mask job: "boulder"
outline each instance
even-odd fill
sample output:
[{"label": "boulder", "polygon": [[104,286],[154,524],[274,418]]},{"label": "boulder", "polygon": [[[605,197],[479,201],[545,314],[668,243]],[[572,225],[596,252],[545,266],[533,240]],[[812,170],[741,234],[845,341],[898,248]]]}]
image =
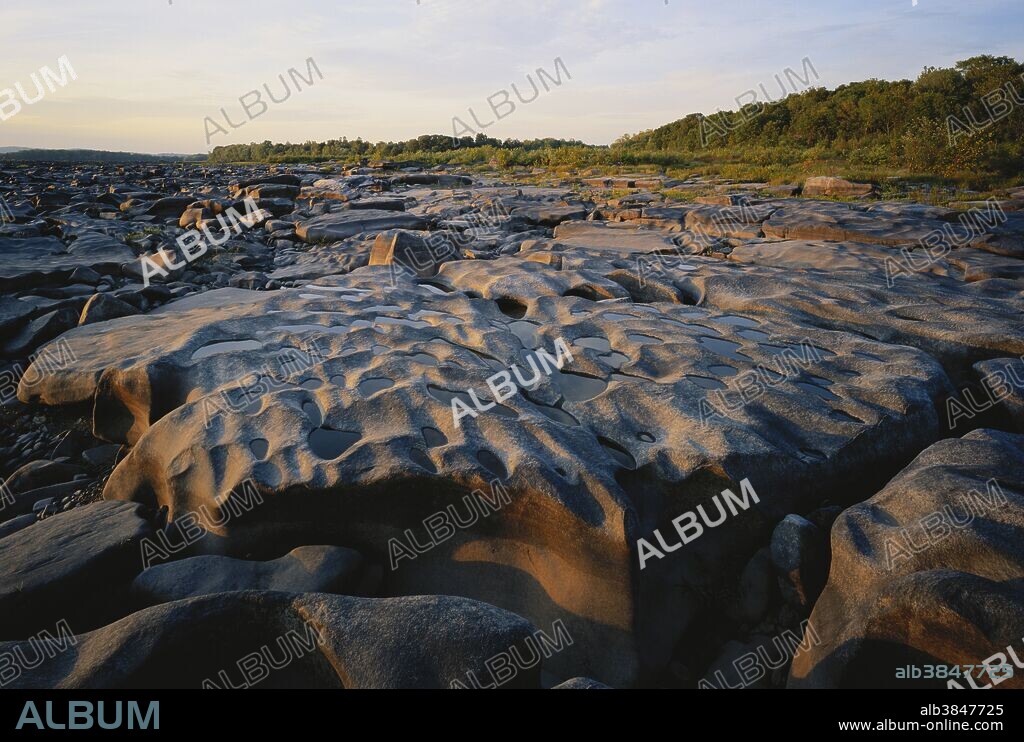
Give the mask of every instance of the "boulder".
[{"label": "boulder", "polygon": [[[1010,652],[1024,658],[1024,591],[1018,578],[1024,566],[1024,436],[989,430],[976,430],[959,439],[942,440],[927,449],[873,498],[842,513],[832,530],[832,563],[828,582],[809,619],[822,641],[795,657],[788,684],[794,688],[947,688],[948,679],[900,677],[899,669],[914,665],[1014,665]],[[951,679],[960,686],[1024,688],[1024,675],[973,670],[969,681],[964,675]]]},{"label": "boulder", "polygon": [[874,186],[869,183],[856,183],[838,177],[828,176],[817,176],[806,179],[801,193],[806,197],[822,197],[859,198],[871,195],[874,191]]},{"label": "boulder", "polygon": [[235,559],[221,556],[199,556],[151,566],[136,577],[132,585],[132,592],[147,604],[163,603],[215,593],[251,590],[268,590],[286,592],[325,592],[349,594],[368,587],[365,563],[357,551],[333,546],[302,546],[277,559],[264,562]]},{"label": "boulder", "polygon": [[119,502],[100,502],[55,515],[31,527],[4,537],[0,542],[0,636],[12,639],[25,638],[66,618],[77,631],[85,630],[116,616],[119,597],[142,567],[140,547],[142,540],[152,536],[154,531],[141,505]]}]

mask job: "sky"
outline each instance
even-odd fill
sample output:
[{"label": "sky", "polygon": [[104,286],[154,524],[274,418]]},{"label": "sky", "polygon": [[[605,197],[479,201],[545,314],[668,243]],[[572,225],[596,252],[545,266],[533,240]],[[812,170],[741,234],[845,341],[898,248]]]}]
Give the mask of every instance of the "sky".
[{"label": "sky", "polygon": [[[187,153],[208,152],[213,146],[258,141],[293,142],[360,137],[373,141],[406,139],[426,133],[451,133],[462,124],[496,138],[574,138],[598,144],[673,121],[690,113],[734,109],[738,97],[760,85],[775,99],[787,68],[807,80],[806,58],[825,87],[868,78],[914,79],[924,66],[948,66],[961,59],[984,53],[1024,59],[1024,3],[1020,0],[917,0],[718,0],[289,0],[33,0],[5,0],[0,25],[0,145]],[[31,76],[47,65],[55,71],[64,55],[77,76],[31,105],[21,102],[15,83],[32,99],[37,91]],[[238,98],[259,89],[268,110],[250,121]],[[310,86],[288,74],[291,68],[309,79],[309,57],[322,74]],[[292,95],[279,103],[269,102],[264,83],[280,101],[285,96],[281,74]],[[538,68],[549,74],[547,90],[538,82]],[[500,121],[491,112],[488,97],[499,107]],[[263,108],[249,97],[255,115]],[[16,110],[6,88],[22,105]],[[540,87],[534,101],[531,79]],[[789,76],[790,88],[803,85]],[[526,102],[511,93],[512,83]]]}]

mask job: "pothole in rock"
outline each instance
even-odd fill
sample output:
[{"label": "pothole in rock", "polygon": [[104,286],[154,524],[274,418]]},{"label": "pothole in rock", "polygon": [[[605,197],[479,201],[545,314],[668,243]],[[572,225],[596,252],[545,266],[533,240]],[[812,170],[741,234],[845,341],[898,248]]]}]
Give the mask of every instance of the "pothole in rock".
[{"label": "pothole in rock", "polygon": [[646,345],[661,344],[665,341],[655,337],[643,334],[630,334],[626,337],[631,341],[640,345]]},{"label": "pothole in rock", "polygon": [[412,448],[409,453],[409,458],[416,464],[432,474],[437,473],[437,468],[426,453],[416,448]]},{"label": "pothole in rock", "polygon": [[557,407],[546,405],[539,403],[535,403],[539,411],[550,419],[560,424],[568,426],[579,426],[580,422],[572,415]]},{"label": "pothole in rock", "polygon": [[[508,418],[518,418],[519,414],[512,409],[501,404],[497,404],[484,412],[478,411],[472,397],[466,392],[446,390],[431,384],[427,386],[428,394],[438,401],[450,407],[453,399],[459,399],[461,403],[478,414],[493,414]],[[485,399],[479,399],[481,406],[488,407],[492,403]]]},{"label": "pothole in rock", "polygon": [[704,389],[713,390],[720,390],[728,388],[726,384],[716,379],[700,376],[690,375],[683,378]]},{"label": "pothole in rock", "polygon": [[705,336],[701,336],[698,341],[703,346],[716,353],[738,361],[749,361],[753,359],[737,352],[741,345],[727,340]]},{"label": "pothole in rock", "polygon": [[511,298],[504,297],[497,300],[497,305],[500,311],[505,315],[514,319],[520,319],[526,315],[528,307],[521,302]]},{"label": "pothole in rock", "polygon": [[598,360],[603,362],[610,367],[617,370],[630,360],[629,356],[615,351],[608,354],[598,356]]},{"label": "pothole in rock", "polygon": [[196,361],[216,355],[236,351],[246,351],[261,350],[263,347],[262,343],[251,339],[245,340],[216,342],[204,346],[196,350],[191,357],[191,361]]},{"label": "pothole in rock", "polygon": [[323,460],[332,460],[338,458],[353,445],[361,439],[361,434],[355,432],[338,430],[326,427],[318,427],[309,434],[309,445],[314,454]]},{"label": "pothole in rock", "polygon": [[530,322],[520,320],[509,323],[508,328],[520,341],[525,348],[530,349],[536,349],[539,345],[539,338],[537,332],[537,325]]},{"label": "pothole in rock", "polygon": [[601,445],[612,457],[618,464],[628,469],[636,469],[636,460],[629,451],[619,444],[612,440],[602,436],[598,436],[598,440]]},{"label": "pothole in rock", "polygon": [[312,391],[320,388],[324,385],[321,379],[313,378],[308,378],[301,381],[299,385],[303,389]]},{"label": "pothole in rock", "polygon": [[562,295],[564,297],[576,297],[596,302],[604,299],[603,295],[596,287],[585,285],[566,290]]},{"label": "pothole in rock", "polygon": [[732,366],[721,364],[723,365],[715,365],[709,366],[709,371],[720,377],[731,377],[738,374],[738,370]]},{"label": "pothole in rock", "polygon": [[573,341],[573,345],[598,351],[602,353],[607,353],[611,351],[611,344],[606,338],[596,337],[582,337]]},{"label": "pothole in rock", "polygon": [[393,380],[386,378],[371,378],[360,382],[357,388],[360,393],[367,397],[369,397],[376,393],[392,387],[396,384]]},{"label": "pothole in rock", "polygon": [[770,336],[769,334],[759,330],[748,329],[738,330],[736,334],[739,336],[752,341],[760,341],[767,340]]},{"label": "pothole in rock", "polygon": [[250,449],[254,455],[259,460],[265,460],[269,451],[269,441],[262,438],[257,438],[250,441]]},{"label": "pothole in rock", "polygon": [[426,353],[416,353],[408,356],[409,360],[422,364],[432,366],[438,366],[440,363],[438,359],[431,355]]},{"label": "pothole in rock", "polygon": [[448,439],[440,430],[430,427],[425,427],[421,430],[426,446],[429,448],[434,448],[443,446],[448,443]]},{"label": "pothole in rock", "polygon": [[608,385],[605,380],[570,372],[552,370],[552,375],[557,381],[563,397],[568,402],[582,402],[595,398],[605,391]]},{"label": "pothole in rock", "polygon": [[648,433],[644,432],[637,432],[637,439],[643,442],[648,443],[652,443],[656,440],[654,436]]},{"label": "pothole in rock", "polygon": [[486,449],[481,449],[477,454],[477,461],[488,470],[502,480],[507,479],[507,471],[501,460],[492,452]]}]

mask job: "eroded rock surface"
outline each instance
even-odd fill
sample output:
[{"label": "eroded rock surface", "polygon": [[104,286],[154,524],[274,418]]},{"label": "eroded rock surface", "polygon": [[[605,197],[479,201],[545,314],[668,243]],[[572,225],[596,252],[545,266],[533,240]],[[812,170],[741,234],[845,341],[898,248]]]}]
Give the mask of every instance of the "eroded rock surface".
[{"label": "eroded rock surface", "polygon": [[[1011,472],[1020,447],[1000,432],[967,433],[981,424],[1019,430],[1023,300],[1020,278],[1024,223],[1013,215],[970,223],[959,210],[908,203],[819,201],[762,183],[726,183],[633,176],[543,187],[441,171],[394,173],[390,164],[302,168],[101,168],[88,179],[34,171],[32,178],[57,178],[45,192],[26,174],[1,174],[35,197],[0,234],[12,257],[0,273],[0,352],[8,358],[5,399],[87,417],[74,436],[19,431],[0,440],[15,485],[0,512],[0,550],[12,549],[9,600],[35,601],[1,638],[25,641],[103,574],[110,601],[74,616],[82,647],[18,682],[81,687],[159,682],[192,686],[303,617],[332,633],[331,651],[316,651],[266,684],[287,686],[414,687],[486,684],[487,658],[504,657],[536,627],[564,641],[533,663],[526,653],[510,685],[549,686],[745,684],[734,664],[794,636],[810,613],[844,637],[795,655],[791,684],[859,683],[860,657],[875,657],[874,611],[883,609],[936,631],[913,646],[952,659],[938,636],[1016,628],[1009,545],[980,521],[960,534],[973,546],[907,572],[898,586],[872,562],[858,567],[873,586],[862,592],[844,577],[865,546],[859,515],[939,452],[949,460],[920,474],[957,482],[981,467],[981,443]],[[209,250],[147,285],[140,256],[166,254],[192,228],[208,232]],[[990,411],[954,426],[946,406],[966,389],[999,389]],[[983,596],[969,619],[934,623],[919,605],[946,606],[963,590]],[[260,211],[240,228],[224,234],[217,219],[249,196]],[[943,492],[929,479],[890,520],[901,523]],[[749,685],[781,685],[791,658],[784,656]],[[736,513],[720,509],[725,491],[758,496]],[[699,536],[680,544],[683,517],[703,512]],[[195,658],[205,674],[171,668],[176,651]],[[862,196],[857,184],[823,183],[830,196]],[[610,200],[601,193],[609,188],[652,189]],[[669,201],[668,189],[696,194],[693,204]],[[36,582],[24,596],[13,586],[22,572]],[[57,548],[71,561],[57,570],[48,564]],[[830,557],[833,578],[818,598]]]}]

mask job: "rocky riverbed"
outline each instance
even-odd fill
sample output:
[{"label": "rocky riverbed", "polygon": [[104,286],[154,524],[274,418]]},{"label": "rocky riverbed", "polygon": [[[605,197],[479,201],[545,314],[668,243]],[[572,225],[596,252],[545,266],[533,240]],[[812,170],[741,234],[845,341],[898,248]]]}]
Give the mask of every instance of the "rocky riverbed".
[{"label": "rocky riverbed", "polygon": [[[963,686],[1024,687],[1024,195],[1024,191],[957,208],[876,199],[869,187],[823,178],[798,188],[648,176],[510,183],[508,177],[363,163],[289,167],[44,165],[0,169],[0,379],[0,477],[0,684],[10,687],[945,687],[949,680],[899,675],[906,666],[989,666],[951,679]],[[664,188],[696,194],[686,203],[666,201]]]}]

